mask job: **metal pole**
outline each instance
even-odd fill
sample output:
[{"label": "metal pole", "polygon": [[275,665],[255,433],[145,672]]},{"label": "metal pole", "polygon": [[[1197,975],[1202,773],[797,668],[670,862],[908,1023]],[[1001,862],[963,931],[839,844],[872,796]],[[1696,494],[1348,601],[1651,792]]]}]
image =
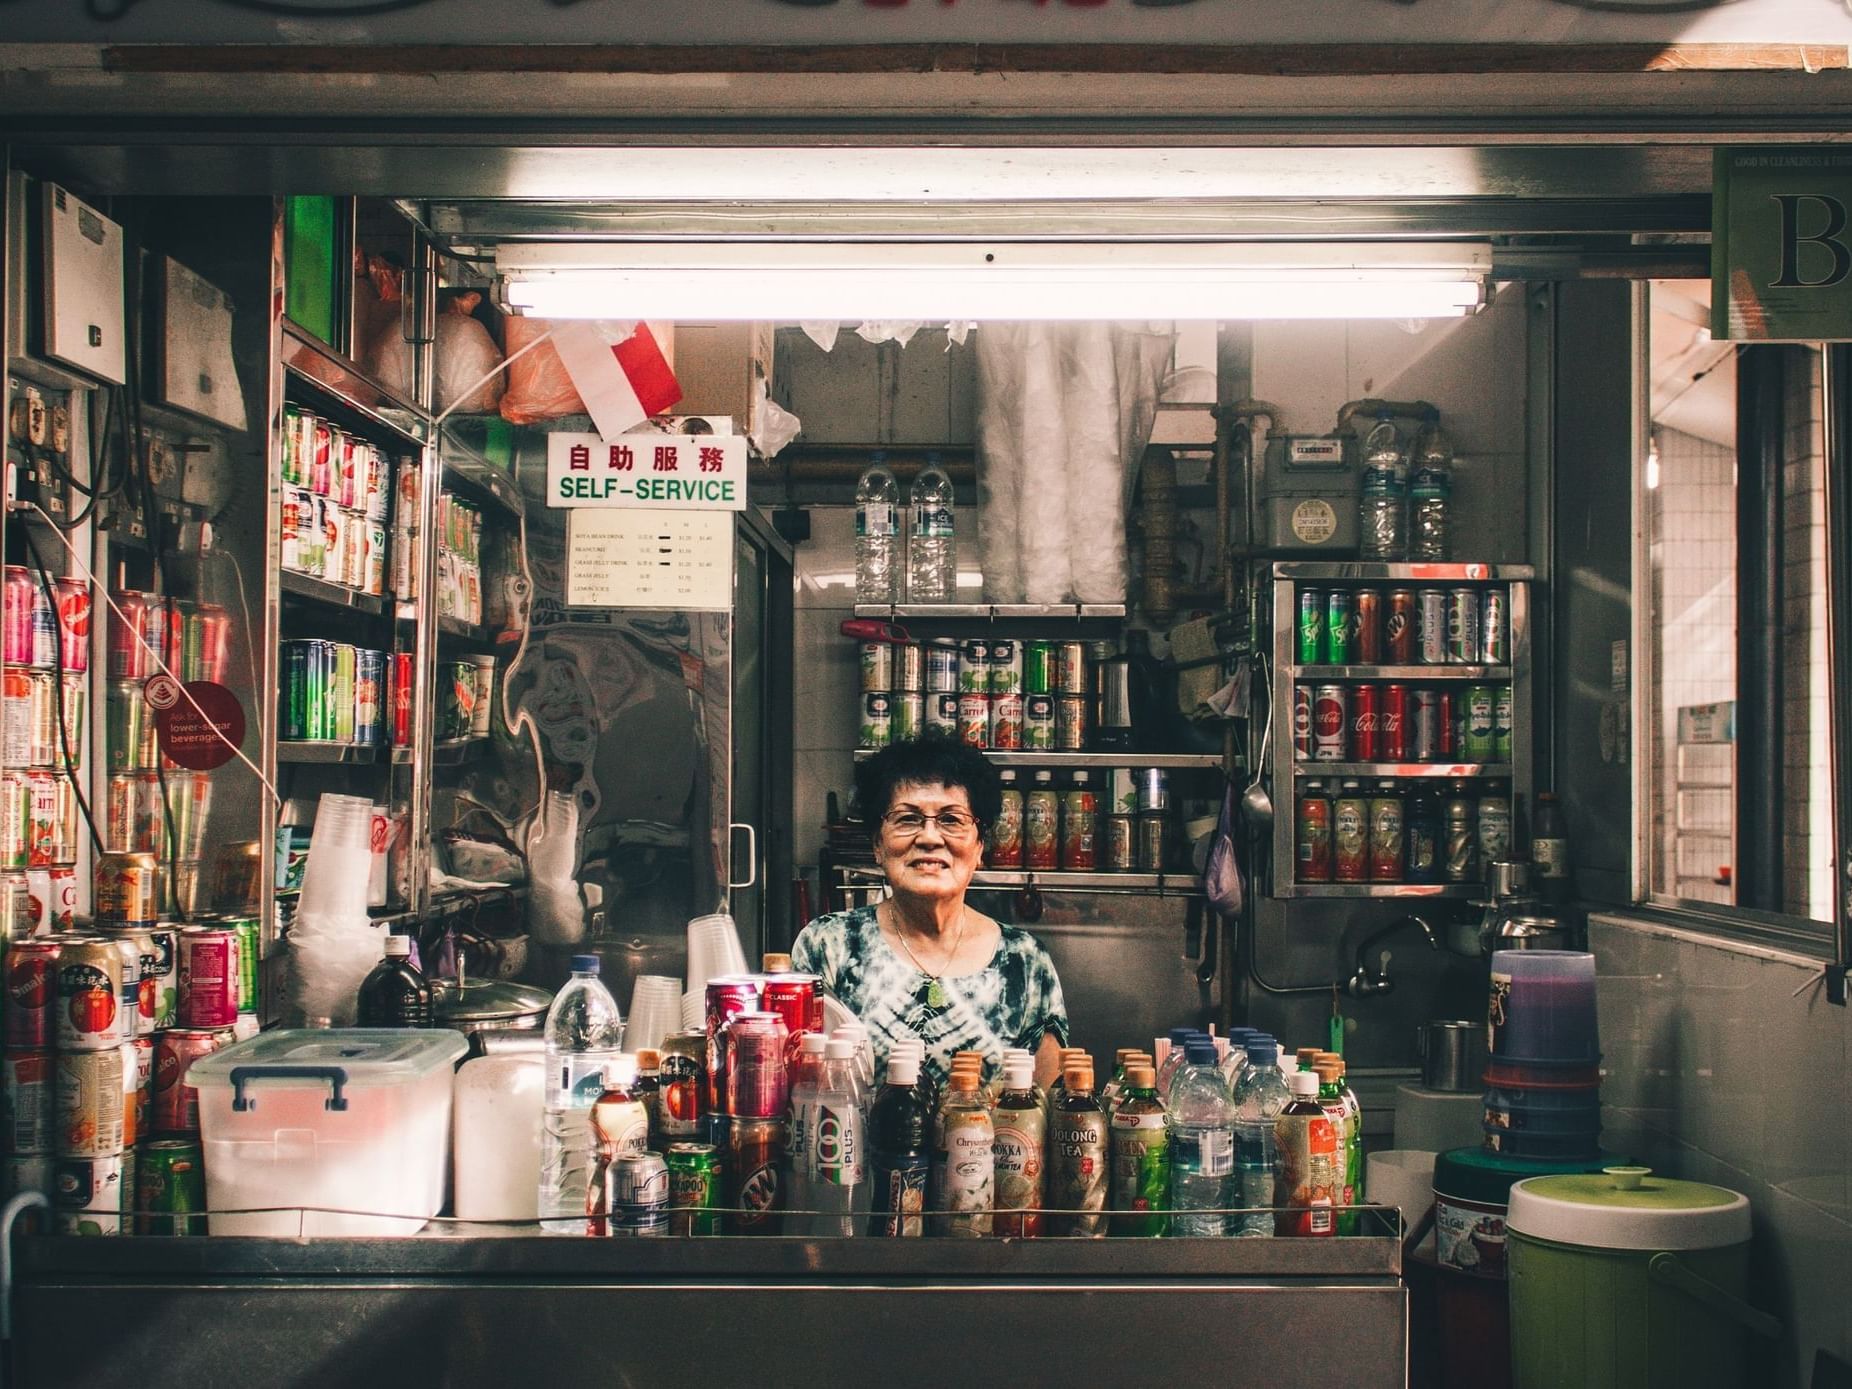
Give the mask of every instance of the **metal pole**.
[{"label": "metal pole", "polygon": [[1832,792],[1835,887],[1833,910],[1834,936],[1833,957],[1826,970],[1826,994],[1831,1003],[1846,1007],[1848,970],[1852,968],[1852,802],[1852,755],[1845,742],[1852,733],[1852,574],[1847,547],[1852,544],[1852,488],[1848,488],[1846,469],[1852,466],[1852,344],[1834,343],[1822,349],[1823,407],[1827,458],[1824,473],[1826,532],[1827,639],[1832,731],[1830,769]]},{"label": "metal pole", "polygon": [[1783,613],[1783,349],[1756,345],[1738,355],[1737,540],[1737,757],[1736,906],[1782,911],[1784,769],[1782,635]]}]

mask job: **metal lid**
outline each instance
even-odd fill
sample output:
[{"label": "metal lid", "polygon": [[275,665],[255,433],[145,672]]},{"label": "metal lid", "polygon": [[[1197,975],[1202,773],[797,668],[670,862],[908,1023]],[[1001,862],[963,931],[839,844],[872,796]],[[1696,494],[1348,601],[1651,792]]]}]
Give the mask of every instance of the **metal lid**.
[{"label": "metal lid", "polygon": [[1596,1174],[1548,1176],[1519,1182],[1511,1188],[1507,1222],[1508,1231],[1565,1244],[1607,1249],[1648,1251],[1709,1249],[1744,1243],[1752,1237],[1749,1201],[1742,1194],[1710,1184],[1652,1177],[1650,1168],[1611,1166]]},{"label": "metal lid", "polygon": [[433,983],[433,1009],[436,1019],[444,1024],[493,1022],[544,1014],[552,1002],[552,995],[543,989],[514,982],[494,979],[465,978],[459,981],[439,980]]}]

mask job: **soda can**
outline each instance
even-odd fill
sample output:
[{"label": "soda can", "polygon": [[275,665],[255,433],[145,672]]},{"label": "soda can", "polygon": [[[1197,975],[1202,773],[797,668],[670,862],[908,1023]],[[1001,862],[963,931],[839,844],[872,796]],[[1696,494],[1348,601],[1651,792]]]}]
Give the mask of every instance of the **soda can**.
[{"label": "soda can", "polygon": [[121,1016],[123,957],[114,942],[99,936],[77,936],[64,940],[57,964],[56,1044],[61,1053],[114,1050],[126,1036],[133,1036],[132,1023]]},{"label": "soda can", "polygon": [[1085,749],[1090,730],[1092,700],[1086,696],[1063,693],[1055,697],[1055,749],[1059,751],[1081,751]]},{"label": "soda can", "polygon": [[1477,662],[1498,667],[1510,663],[1510,642],[1507,593],[1504,589],[1494,588],[1487,590],[1481,597]]},{"label": "soda can", "polygon": [[659,1081],[655,1135],[657,1146],[696,1139],[699,1135],[701,1116],[705,1107],[705,1076],[706,1035],[702,1032],[689,1031],[671,1034],[665,1038],[659,1053]]},{"label": "soda can", "polygon": [[361,569],[358,585],[362,592],[372,596],[383,596],[385,592],[389,552],[389,531],[382,520],[364,516],[358,529],[360,535]]},{"label": "soda can", "polygon": [[56,666],[61,646],[57,611],[52,598],[48,597],[38,575],[34,573],[31,584],[31,601],[28,620],[29,625],[30,658],[27,664],[38,669],[50,669]]},{"label": "soda can", "polygon": [[991,714],[991,747],[996,750],[1021,751],[1024,744],[1024,715],[1025,697],[1018,692],[993,695]]},{"label": "soda can", "polygon": [[1313,742],[1312,755],[1314,760],[1339,762],[1346,760],[1349,711],[1346,686],[1334,684],[1316,686],[1313,693]]},{"label": "soda can", "polygon": [[865,749],[877,749],[888,746],[893,738],[893,697],[888,691],[864,692],[861,697],[861,716],[858,746]]},{"label": "soda can", "polygon": [[169,807],[174,851],[178,858],[191,861],[202,857],[209,820],[213,788],[212,778],[204,773],[173,773],[167,777],[165,800]]},{"label": "soda can", "polygon": [[1382,664],[1384,647],[1383,603],[1381,591],[1366,588],[1356,591],[1354,612],[1356,659],[1360,664]]},{"label": "soda can", "polygon": [[109,932],[104,937],[120,956],[119,988],[117,1021],[119,1041],[130,1041],[136,1035],[140,1026],[141,954],[139,943],[130,935],[119,932]]},{"label": "soda can", "polygon": [[302,412],[295,405],[286,405],[284,410],[281,455],[281,476],[284,483],[291,486],[300,485],[303,477],[304,455],[299,443],[299,435],[302,423]]},{"label": "soda can", "polygon": [[715,1146],[706,1143],[678,1142],[669,1146],[665,1159],[668,1172],[671,1233],[681,1236],[720,1234],[719,1208],[721,1198],[719,1166]]},{"label": "soda can", "polygon": [[34,934],[37,924],[31,896],[31,887],[28,873],[20,871],[8,871],[0,874],[0,948],[4,948],[4,943],[22,940]]},{"label": "soda can", "polygon": [[342,439],[338,480],[338,501],[345,508],[357,508],[364,505],[364,480],[366,469],[366,456],[371,446],[368,441],[352,434],[343,434]]},{"label": "soda can", "polygon": [[1297,616],[1298,662],[1302,665],[1315,665],[1323,663],[1325,656],[1325,610],[1326,595],[1320,590],[1301,587],[1297,593]]},{"label": "soda can", "polygon": [[10,769],[25,768],[33,764],[35,718],[32,703],[35,673],[21,668],[7,667],[0,679],[0,764]]},{"label": "soda can", "polygon": [[1360,684],[1353,687],[1350,697],[1350,741],[1349,760],[1364,762],[1377,762],[1380,757],[1379,722],[1380,714],[1378,688],[1371,684]]},{"label": "soda can", "polygon": [[195,1060],[232,1043],[231,1029],[180,1029],[165,1030],[157,1036],[153,1079],[152,1126],[155,1133],[198,1133],[200,1127],[197,1090],[187,1080],[188,1069]]},{"label": "soda can", "polygon": [[139,683],[129,681],[109,682],[106,691],[106,755],[110,771],[123,772],[154,770],[158,753],[155,724]]},{"label": "soda can", "polygon": [[[106,927],[105,934],[133,949],[136,985],[134,1027],[134,1036],[149,1037],[161,1025],[162,949],[157,943],[155,929],[137,927]],[[171,970],[171,945],[169,945],[167,964]],[[125,950],[125,975],[129,956]],[[125,976],[125,997],[127,989],[127,981]],[[164,933],[171,937],[171,930]]]},{"label": "soda can", "polygon": [[162,897],[161,860],[152,852],[106,853],[97,859],[94,877],[95,909],[99,923],[121,925],[150,925],[159,917]]},{"label": "soda can", "polygon": [[781,1175],[785,1166],[786,1124],[782,1118],[734,1118],[728,1125],[727,1233],[739,1235],[766,1235],[778,1233],[779,1213],[786,1202]]},{"label": "soda can", "polygon": [[1514,702],[1513,687],[1507,684],[1496,687],[1494,707],[1494,760],[1508,765],[1512,760],[1512,733],[1514,713]]},{"label": "soda can", "polygon": [[924,728],[928,734],[954,740],[959,737],[959,694],[952,692],[933,692],[924,695]]},{"label": "soda can", "polygon": [[989,660],[990,692],[994,695],[1020,695],[1024,689],[1025,659],[1022,644],[1013,640],[1001,640],[990,643]]},{"label": "soda can", "polygon": [[7,1006],[4,1018],[7,1050],[49,1050],[57,1041],[58,965],[64,942],[51,939],[14,940],[7,949]]},{"label": "soda can", "polygon": [[69,786],[61,774],[42,771],[28,772],[29,810],[27,829],[28,839],[28,868],[47,868],[60,860],[61,843],[68,838],[64,818],[67,792],[61,794],[60,785]]},{"label": "soda can", "polygon": [[925,696],[919,693],[897,692],[891,696],[892,708],[892,737],[894,741],[917,739],[925,730]]},{"label": "soda can", "polygon": [[57,1121],[54,1139],[56,1155],[67,1158],[110,1156],[124,1151],[124,1122],[127,1111],[124,1089],[125,1069],[119,1046],[105,1050],[87,1051],[61,1051],[56,1058]]},{"label": "soda can", "polygon": [[368,649],[356,650],[355,663],[354,725],[353,742],[358,745],[374,747],[384,739],[384,706],[386,683],[386,654],[380,651]]},{"label": "soda can", "polygon": [[989,643],[983,640],[971,639],[960,642],[960,649],[958,688],[961,693],[989,693]]},{"label": "soda can", "polygon": [[730,1044],[729,1023],[734,1016],[758,1010],[763,981],[758,976],[734,975],[711,979],[706,988],[705,1020],[707,1040],[705,1109],[711,1113],[725,1113],[725,1082]]},{"label": "soda can", "polygon": [[173,1026],[177,1017],[177,949],[178,931],[172,925],[162,923],[137,929],[148,942],[149,952],[145,965],[153,1002],[153,1030],[158,1031]]},{"label": "soda can", "polygon": [[409,747],[411,740],[413,693],[413,655],[407,651],[390,653],[390,732],[392,747]]},{"label": "soda can", "polygon": [[1138,770],[1130,767],[1116,767],[1108,769],[1107,797],[1104,807],[1105,814],[1136,815],[1140,807],[1140,793],[1142,777]]},{"label": "soda can", "polygon": [[956,643],[948,640],[938,640],[926,644],[924,648],[924,684],[926,693],[956,693],[959,688],[959,650]]},{"label": "soda can", "polygon": [[1078,641],[1063,641],[1055,645],[1056,666],[1054,694],[1078,696],[1090,693],[1087,652],[1085,643]]},{"label": "soda can", "polygon": [[753,1011],[735,1015],[728,1024],[729,1037],[725,1062],[725,1111],[734,1118],[768,1118],[782,1116],[788,1110],[789,1090],[786,1051],[789,1032],[781,1014],[767,1011]]},{"label": "soda can", "polygon": [[232,1027],[238,1017],[241,982],[240,938],[237,930],[201,926],[182,929],[179,940],[180,977],[179,982],[178,1016],[183,1027],[199,1029]]},{"label": "soda can", "polygon": [[761,993],[761,1010],[776,1013],[783,1019],[788,1038],[794,1038],[804,1032],[826,1032],[820,976],[789,972],[764,975]]},{"label": "soda can", "polygon": [[[59,750],[59,760],[73,772],[80,771],[84,764],[84,738],[88,693],[88,678],[83,675],[67,675],[62,678],[61,709],[63,725],[63,745]],[[64,755],[68,748],[68,758]]]},{"label": "soda can", "polygon": [[309,428],[310,449],[306,471],[306,484],[317,497],[327,497],[335,492],[340,431],[324,420],[315,418]]},{"label": "soda can", "polygon": [[983,749],[990,748],[991,739],[991,698],[987,693],[966,691],[959,694],[958,739],[968,746]]},{"label": "soda can", "polygon": [[1055,696],[1048,694],[1029,694],[1024,697],[1024,718],[1023,745],[1026,750],[1048,751],[1054,749],[1056,736]]},{"label": "soda can", "polygon": [[614,1236],[666,1237],[669,1232],[669,1174],[664,1158],[653,1152],[619,1154],[606,1168],[604,1191],[609,1233]]},{"label": "soda can", "polygon": [[1432,762],[1440,759],[1439,692],[1431,688],[1415,688],[1411,695],[1411,735],[1409,741],[1409,760],[1416,762]]},{"label": "soda can", "polygon": [[282,488],[279,512],[279,563],[283,570],[302,573],[307,568],[304,543],[304,530],[309,518],[310,507],[306,495],[297,487],[287,485]]},{"label": "soda can", "polygon": [[26,744],[27,762],[13,764],[37,767],[62,766],[61,731],[59,721],[60,686],[58,677],[54,672],[26,672],[27,689]]},{"label": "soda can", "polygon": [[1023,665],[1022,690],[1027,695],[1054,693],[1057,662],[1054,644],[1048,641],[1032,640],[1022,643]]},{"label": "soda can", "polygon": [[368,460],[367,487],[364,508],[366,516],[383,522],[389,519],[390,505],[394,487],[393,462],[383,449],[373,446]]},{"label": "soda can", "polygon": [[229,669],[232,625],[229,613],[220,605],[200,602],[187,614],[184,651],[185,679],[224,683]]},{"label": "soda can", "polygon": [[1141,814],[1166,812],[1169,808],[1169,780],[1167,771],[1157,768],[1137,769],[1137,811]]},{"label": "soda can", "polygon": [[[345,643],[335,643],[333,650],[333,660],[329,682],[330,738],[336,742],[349,743],[354,742],[355,694],[357,648]],[[473,674],[471,675],[471,689],[473,695]]]},{"label": "soda can", "polygon": [[16,1051],[8,1049],[0,1066],[0,1090],[4,1103],[4,1131],[6,1151],[14,1155],[48,1154],[53,1150],[55,1127],[55,1079],[53,1054],[48,1051]]},{"label": "soda can", "polygon": [[1293,688],[1293,699],[1292,738],[1295,760],[1303,761],[1311,759],[1313,747],[1313,701],[1312,686],[1305,684],[1295,684]]},{"label": "soda can", "polygon": [[908,642],[893,647],[894,690],[921,695],[925,689],[925,662],[923,646],[917,642]]},{"label": "soda can", "polygon": [[1112,814],[1103,819],[1104,865],[1109,871],[1135,871],[1137,866],[1137,816]]},{"label": "soda can", "polygon": [[468,732],[471,738],[487,739],[491,735],[496,666],[494,656],[485,654],[472,657],[470,663],[473,668],[475,700]]},{"label": "soda can", "polygon": [[135,1090],[137,1133],[145,1140],[152,1131],[153,1078],[157,1044],[153,1035],[138,1036],[124,1046],[125,1052],[132,1054],[133,1066],[125,1070],[125,1083]]},{"label": "soda can", "polygon": [[28,867],[30,852],[31,783],[29,772],[10,768],[0,769],[0,869],[22,870]]},{"label": "soda can", "polygon": [[1303,883],[1326,883],[1332,880],[1332,803],[1324,793],[1321,783],[1314,782],[1307,784],[1298,801],[1295,827],[1296,881]]},{"label": "soda can", "polygon": [[8,667],[29,665],[33,643],[31,626],[32,592],[36,584],[26,566],[9,564],[4,566],[3,616],[4,637],[0,642],[0,658]]},{"label": "soda can", "polygon": [[112,595],[112,606],[107,626],[108,636],[106,676],[111,679],[146,679],[149,673],[148,661],[139,639],[147,600],[146,595],[132,591],[119,591]]},{"label": "soda can", "polygon": [[1387,611],[1384,623],[1384,658],[1386,663],[1394,665],[1409,665],[1415,663],[1417,618],[1416,599],[1413,589],[1391,589],[1387,596]]},{"label": "soda can", "polygon": [[138,1156],[134,1205],[136,1234],[144,1236],[193,1236],[206,1234],[206,1201],[203,1150],[197,1139],[165,1138],[144,1143]]},{"label": "soda can", "polygon": [[1347,781],[1332,806],[1332,880],[1343,883],[1359,883],[1368,881],[1368,801],[1361,795],[1356,783]]},{"label": "soda can", "polygon": [[1449,601],[1447,591],[1439,589],[1422,589],[1416,595],[1416,614],[1418,663],[1432,665],[1445,664],[1447,660]]},{"label": "soda can", "polygon": [[1409,761],[1409,750],[1411,715],[1409,704],[1409,686],[1399,683],[1387,683],[1379,688],[1378,728],[1379,732],[1379,756],[1382,761],[1390,763],[1401,763]]},{"label": "soda can", "polygon": [[92,614],[92,603],[88,582],[78,578],[59,578],[55,586],[60,649],[59,664],[65,673],[84,673],[88,668]]},{"label": "soda can", "polygon": [[1447,600],[1446,635],[1446,661],[1451,664],[1473,664],[1478,661],[1480,648],[1480,605],[1478,592],[1470,588],[1456,588],[1449,592]]},{"label": "soda can", "polygon": [[139,1039],[130,1039],[118,1048],[116,1054],[122,1072],[123,1116],[123,1148],[133,1150],[144,1133],[142,1125],[147,1117],[147,1103],[141,1091],[141,1068],[136,1040],[152,1043],[152,1036]]},{"label": "soda can", "polygon": [[1461,749],[1461,760],[1475,762],[1488,762],[1494,759],[1496,744],[1495,719],[1495,695],[1492,685],[1475,684],[1467,687],[1464,693],[1465,715],[1465,726]]},{"label": "soda can", "polygon": [[1460,756],[1463,743],[1464,702],[1457,691],[1451,688],[1442,688],[1438,694],[1439,760],[1457,760]]},{"label": "soda can", "polygon": [[886,642],[865,642],[860,648],[861,689],[863,693],[892,691],[897,688],[894,682],[894,646]]},{"label": "soda can", "polygon": [[1137,869],[1143,872],[1162,872],[1166,866],[1169,835],[1167,818],[1160,814],[1142,814],[1137,820]]},{"label": "soda can", "polygon": [[1356,658],[1356,611],[1352,593],[1344,590],[1333,590],[1327,595],[1324,631],[1326,663],[1334,665],[1350,665]]},{"label": "soda can", "polygon": [[131,1232],[135,1158],[133,1152],[119,1152],[95,1156],[62,1156],[52,1164],[51,1200],[57,1212],[59,1233],[86,1235],[125,1235]]}]

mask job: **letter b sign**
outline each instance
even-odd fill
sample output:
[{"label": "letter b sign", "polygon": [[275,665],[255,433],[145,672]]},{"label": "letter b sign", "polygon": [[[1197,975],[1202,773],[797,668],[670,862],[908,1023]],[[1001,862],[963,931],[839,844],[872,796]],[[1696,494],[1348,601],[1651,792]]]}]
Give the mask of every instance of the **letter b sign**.
[{"label": "letter b sign", "polygon": [[[1849,226],[1846,204],[1838,198],[1820,194],[1771,194],[1781,211],[1780,272],[1771,287],[1784,288],[1824,288],[1839,285],[1852,275],[1852,250],[1841,238]],[[1827,271],[1810,277],[1804,271]],[[1807,252],[1807,247],[1818,247],[1819,252]]]}]

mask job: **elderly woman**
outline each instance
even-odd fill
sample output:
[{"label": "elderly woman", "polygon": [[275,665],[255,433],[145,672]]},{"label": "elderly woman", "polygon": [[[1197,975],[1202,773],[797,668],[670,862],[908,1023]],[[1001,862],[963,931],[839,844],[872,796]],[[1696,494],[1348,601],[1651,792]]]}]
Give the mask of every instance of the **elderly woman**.
[{"label": "elderly woman", "polygon": [[1005,1049],[1023,1047],[1035,1053],[1037,1081],[1052,1080],[1069,1028],[1060,983],[1047,953],[1029,933],[999,923],[967,904],[966,891],[983,857],[985,833],[998,814],[1001,799],[997,774],[983,754],[940,738],[891,744],[857,767],[856,798],[892,895],[878,905],[819,917],[800,931],[792,949],[793,968],[822,976],[823,986],[867,1024],[880,1059],[895,1039],[910,1034],[924,1041],[927,1071],[942,1085],[955,1050],[981,1050],[993,1068]]}]

